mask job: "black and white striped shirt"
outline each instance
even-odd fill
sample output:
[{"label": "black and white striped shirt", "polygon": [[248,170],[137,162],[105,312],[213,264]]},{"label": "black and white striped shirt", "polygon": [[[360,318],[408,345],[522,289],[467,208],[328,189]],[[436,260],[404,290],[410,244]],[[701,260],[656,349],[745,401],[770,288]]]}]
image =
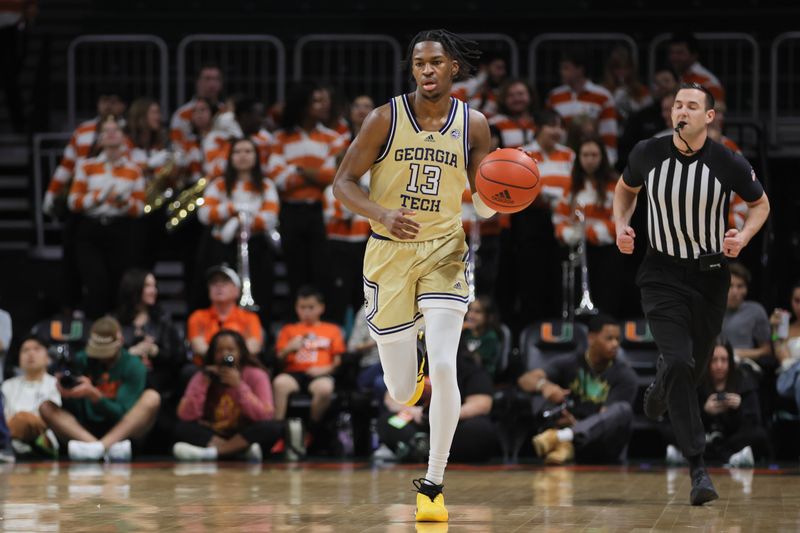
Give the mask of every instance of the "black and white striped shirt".
[{"label": "black and white striped shirt", "polygon": [[680,153],[674,145],[672,135],[640,141],[631,153],[623,177],[624,182],[631,187],[645,186],[647,199],[649,245],[656,250],[679,258],[696,258],[703,254],[721,252],[732,191],[748,202],[756,201],[763,195],[763,189],[747,159],[708,138],[700,150],[689,156]]}]

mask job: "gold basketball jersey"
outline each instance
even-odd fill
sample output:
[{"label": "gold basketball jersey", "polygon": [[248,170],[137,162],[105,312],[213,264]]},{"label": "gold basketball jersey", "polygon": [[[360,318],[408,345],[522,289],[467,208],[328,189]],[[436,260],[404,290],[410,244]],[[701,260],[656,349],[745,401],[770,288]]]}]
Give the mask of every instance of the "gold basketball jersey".
[{"label": "gold basketball jersey", "polygon": [[[443,127],[437,131],[422,130],[417,123],[406,94],[392,98],[390,102],[392,116],[390,132],[385,148],[371,168],[370,195],[371,200],[389,209],[409,208],[417,213],[411,218],[420,224],[420,229],[414,241],[427,241],[448,235],[461,227],[461,198],[467,176],[468,154],[468,104],[451,97],[451,105],[447,120]],[[370,220],[373,232],[389,239],[398,240],[379,222]]]}]

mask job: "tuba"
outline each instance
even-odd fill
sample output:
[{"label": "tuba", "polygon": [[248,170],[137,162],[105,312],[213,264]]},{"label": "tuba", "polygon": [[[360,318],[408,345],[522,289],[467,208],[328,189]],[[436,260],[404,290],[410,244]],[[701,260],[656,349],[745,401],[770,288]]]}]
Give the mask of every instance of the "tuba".
[{"label": "tuba", "polygon": [[175,200],[170,203],[167,209],[168,219],[166,225],[167,231],[172,232],[185,222],[189,218],[196,213],[199,207],[203,205],[204,201],[203,197],[205,190],[211,179],[207,176],[201,178],[195,183],[182,191]]},{"label": "tuba", "polygon": [[[585,216],[581,208],[576,208],[573,215],[577,220],[580,233],[580,238],[576,246],[571,247],[568,259],[562,262],[562,319],[566,321],[573,321],[575,316],[591,316],[599,312],[591,300],[588,276],[588,270],[586,254],[586,225]],[[575,271],[580,267],[581,279],[581,298],[577,307],[573,308],[575,297]]]},{"label": "tuba", "polygon": [[149,214],[159,209],[174,196],[174,190],[171,183],[173,174],[176,167],[174,155],[170,154],[169,158],[165,164],[156,172],[153,178],[148,183],[146,187],[145,194],[146,199],[144,209],[144,214]]}]

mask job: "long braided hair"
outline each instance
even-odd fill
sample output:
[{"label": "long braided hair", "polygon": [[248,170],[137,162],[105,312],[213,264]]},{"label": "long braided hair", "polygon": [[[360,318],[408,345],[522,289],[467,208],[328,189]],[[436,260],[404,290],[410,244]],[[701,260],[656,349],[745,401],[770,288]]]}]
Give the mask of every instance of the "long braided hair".
[{"label": "long braided hair", "polygon": [[461,81],[469,78],[477,69],[476,65],[481,55],[477,42],[463,38],[458,35],[443,29],[420,31],[413,37],[409,44],[404,62],[404,68],[408,68],[411,63],[414,48],[418,43],[427,41],[440,43],[449,57],[458,62],[460,68],[452,81]]}]

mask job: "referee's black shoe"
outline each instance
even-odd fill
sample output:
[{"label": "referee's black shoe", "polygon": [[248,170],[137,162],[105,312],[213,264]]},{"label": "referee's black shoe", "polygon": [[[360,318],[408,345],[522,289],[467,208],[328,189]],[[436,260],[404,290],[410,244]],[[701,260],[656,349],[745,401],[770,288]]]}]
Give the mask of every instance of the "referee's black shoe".
[{"label": "referee's black shoe", "polygon": [[694,506],[699,506],[719,498],[719,496],[715,489],[708,473],[705,467],[700,467],[691,470],[692,487],[690,495],[690,503]]},{"label": "referee's black shoe", "polygon": [[668,408],[663,379],[664,363],[663,355],[659,355],[657,361],[656,370],[656,375],[653,382],[649,385],[644,394],[644,412],[649,419],[656,420],[661,418]]}]

